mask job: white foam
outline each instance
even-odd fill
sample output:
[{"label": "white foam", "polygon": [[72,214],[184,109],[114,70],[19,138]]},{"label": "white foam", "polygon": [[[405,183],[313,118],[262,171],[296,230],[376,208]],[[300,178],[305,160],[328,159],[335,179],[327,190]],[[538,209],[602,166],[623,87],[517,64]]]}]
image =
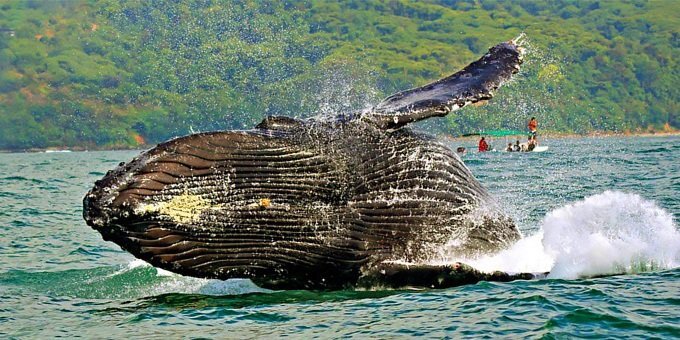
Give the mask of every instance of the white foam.
[{"label": "white foam", "polygon": [[655,269],[664,269],[677,267],[680,262],[680,235],[671,215],[653,202],[648,201],[637,195],[614,191],[607,191],[601,194],[589,197],[584,200],[553,211],[545,217],[542,228],[544,232],[543,243],[546,252],[556,260],[549,277],[568,278],[619,273],[623,272],[630,273]]},{"label": "white foam", "polygon": [[141,267],[146,267],[151,266],[150,264],[143,260],[139,259],[135,259],[131,261],[124,270],[129,270]]},{"label": "white foam", "polygon": [[158,268],[154,268],[156,269],[156,276],[161,277],[168,277],[176,275],[178,275],[163,269]]},{"label": "white foam", "polygon": [[545,252],[542,242],[543,233],[542,231],[530,236],[522,239],[509,248],[491,256],[486,256],[471,260],[462,260],[477,269],[488,272],[498,270],[511,273],[540,273],[550,271],[554,263],[554,259]]},{"label": "white foam", "polygon": [[263,289],[258,287],[248,279],[232,279],[228,280],[204,279],[183,276],[168,272],[170,275],[164,275],[163,280],[155,283],[145,289],[145,295],[156,295],[168,293],[198,294],[211,295],[236,295],[257,292],[272,292],[269,290]]},{"label": "white foam", "polygon": [[[258,287],[248,279],[232,279],[228,280],[206,279],[197,278],[179,275],[163,269],[153,267],[156,272],[156,276],[158,279],[140,290],[139,293],[145,296],[157,295],[169,293],[199,294],[212,295],[233,295],[257,292],[271,292],[270,290],[264,289]],[[108,275],[109,277],[118,275],[141,268],[151,267],[152,265],[140,259],[133,259],[126,266],[112,274]]]},{"label": "white foam", "polygon": [[653,270],[674,268],[680,266],[680,235],[671,215],[653,202],[644,199],[638,195],[614,191],[607,191],[552,211],[543,220],[541,229],[537,234],[524,238],[508,249],[494,255],[468,261],[472,266],[485,271],[499,270],[509,272],[550,272],[549,278],[575,279],[574,278],[623,273],[634,273]]},{"label": "white foam", "polygon": [[106,275],[107,277],[111,277],[119,275],[130,271],[135,269],[136,268],[140,267],[151,266],[151,265],[144,261],[140,259],[135,259],[131,261],[126,265],[126,266],[120,269],[113,273]]}]

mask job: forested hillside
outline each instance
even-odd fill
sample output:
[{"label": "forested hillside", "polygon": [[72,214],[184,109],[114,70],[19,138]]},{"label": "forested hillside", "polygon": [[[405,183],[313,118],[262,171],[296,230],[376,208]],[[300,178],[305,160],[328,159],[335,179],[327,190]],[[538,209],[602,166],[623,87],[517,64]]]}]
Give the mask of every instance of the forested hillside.
[{"label": "forested hillside", "polygon": [[375,1],[220,1],[212,0],[102,1],[0,1],[0,150],[51,147],[126,147],[154,143],[177,135],[206,130],[251,127],[266,115],[282,114],[300,117],[363,108],[389,94],[448,75],[482,55],[491,46],[526,32],[530,53],[521,76],[485,106],[463,109],[443,119],[427,122],[430,132],[464,133],[484,128],[522,128],[528,116],[537,116],[544,130],[582,133],[592,131],[642,131],[680,128],[680,69],[676,58],[680,51],[680,1],[505,1],[487,0]]}]

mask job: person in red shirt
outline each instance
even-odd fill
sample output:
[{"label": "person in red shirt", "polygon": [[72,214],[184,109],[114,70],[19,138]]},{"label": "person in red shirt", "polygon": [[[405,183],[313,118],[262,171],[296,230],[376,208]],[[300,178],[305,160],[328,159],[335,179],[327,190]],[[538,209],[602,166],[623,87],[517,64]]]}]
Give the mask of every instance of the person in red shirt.
[{"label": "person in red shirt", "polygon": [[538,125],[537,121],[535,117],[532,117],[528,123],[528,127],[530,134],[534,137],[536,136],[537,132],[537,125]]},{"label": "person in red shirt", "polygon": [[479,140],[478,151],[480,152],[484,152],[489,151],[489,146],[485,140],[485,137],[481,137],[480,142]]}]

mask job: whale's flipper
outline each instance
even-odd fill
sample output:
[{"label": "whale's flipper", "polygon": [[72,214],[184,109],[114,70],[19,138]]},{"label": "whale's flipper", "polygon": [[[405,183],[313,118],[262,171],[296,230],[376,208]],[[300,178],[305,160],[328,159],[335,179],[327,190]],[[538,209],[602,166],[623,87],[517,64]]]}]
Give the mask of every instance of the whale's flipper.
[{"label": "whale's flipper", "polygon": [[488,273],[480,271],[468,265],[459,262],[449,265],[411,264],[396,262],[384,262],[373,266],[360,277],[358,285],[365,288],[385,287],[394,288],[446,288],[486,281],[507,282],[517,280],[528,280],[545,278],[548,273],[509,273],[498,271]]},{"label": "whale's flipper", "polygon": [[514,41],[502,43],[491,48],[487,54],[455,74],[418,88],[408,90],[391,95],[379,104],[363,118],[372,122],[382,129],[396,129],[410,123],[436,116],[443,116],[468,104],[491,99],[494,91],[519,71],[522,60],[522,48],[516,45]]}]

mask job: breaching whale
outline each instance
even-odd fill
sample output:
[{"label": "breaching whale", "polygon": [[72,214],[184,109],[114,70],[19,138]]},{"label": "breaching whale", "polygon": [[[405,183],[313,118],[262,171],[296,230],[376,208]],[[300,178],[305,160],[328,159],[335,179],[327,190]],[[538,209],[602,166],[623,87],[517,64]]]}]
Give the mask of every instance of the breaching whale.
[{"label": "breaching whale", "polygon": [[419,287],[447,287],[484,280],[506,280],[532,278],[532,274],[483,273],[461,263],[437,265],[427,264],[446,255],[471,256],[495,252],[518,240],[520,235],[512,220],[498,212],[492,199],[455,153],[429,136],[412,131],[407,124],[436,116],[443,116],[472,103],[491,99],[494,91],[521,69],[522,49],[514,40],[494,46],[483,56],[455,74],[421,87],[394,94],[369,110],[331,117],[302,120],[285,117],[268,117],[252,130],[197,133],[165,142],[108,172],[85,196],[83,216],[88,225],[135,256],[163,269],[189,276],[220,279],[248,278],[261,287],[277,289],[339,289],[358,286]]}]

